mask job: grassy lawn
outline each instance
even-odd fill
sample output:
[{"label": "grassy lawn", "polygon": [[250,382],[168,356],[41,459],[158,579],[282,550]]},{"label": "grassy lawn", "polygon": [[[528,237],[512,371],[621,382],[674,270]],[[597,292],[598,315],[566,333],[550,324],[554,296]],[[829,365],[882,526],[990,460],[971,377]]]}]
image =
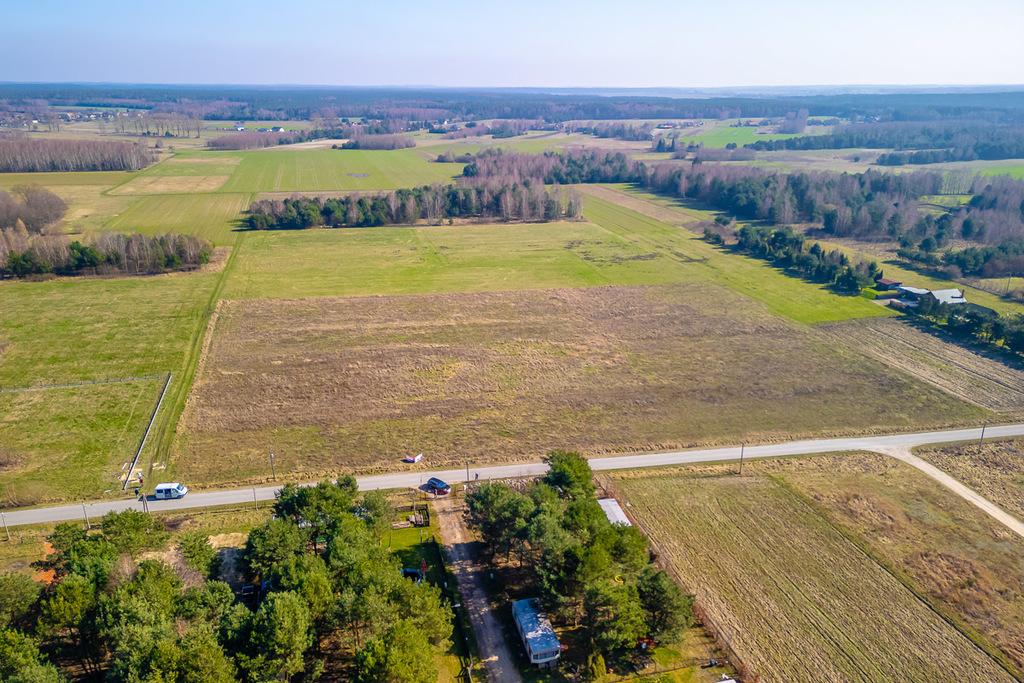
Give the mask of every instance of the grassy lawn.
[{"label": "grassy lawn", "polygon": [[688,257],[695,259],[687,276],[694,280],[715,282],[743,295],[759,301],[774,313],[801,323],[832,323],[856,318],[892,315],[891,311],[858,297],[841,296],[821,286],[808,283],[788,275],[764,261],[735,254],[708,244],[694,234],[650,215],[668,217],[663,212],[667,207],[681,224],[693,224],[702,220],[712,220],[716,213],[685,207],[674,208],[672,201],[646,194],[629,192],[630,208],[593,196],[588,197],[584,206],[585,215],[591,220],[608,229],[663,252],[673,254],[683,249]]},{"label": "grassy lawn", "polygon": [[[0,284],[0,390],[0,458],[0,502],[21,504],[97,496],[110,487],[123,462],[134,452],[167,372],[180,373],[190,337],[204,319],[206,303],[215,283],[216,273],[192,273],[153,277],[102,279],[58,279],[45,282],[8,282]],[[82,386],[42,388],[53,384]],[[124,382],[91,384],[112,380],[131,380]]]},{"label": "grassy lawn", "polygon": [[679,262],[670,258],[641,259],[649,250],[590,222],[353,229],[249,233],[226,293],[227,298],[250,298],[422,293],[453,291],[490,291],[615,284],[655,284],[681,279]]},{"label": "grassy lawn", "polygon": [[134,200],[129,207],[106,224],[104,229],[149,234],[160,234],[172,232],[196,235],[212,241],[216,246],[233,244],[237,236],[235,231],[244,212],[248,207],[252,196],[248,194],[166,194],[141,197]]},{"label": "grassy lawn", "polygon": [[[940,557],[956,552],[982,563],[1012,585],[1020,583],[1020,569],[1011,558],[1020,551],[982,515],[915,473],[871,455],[854,462],[840,456],[813,460],[758,461],[745,466],[743,477],[730,476],[736,465],[698,466],[661,473],[626,473],[614,475],[617,489],[665,559],[747,666],[765,681],[808,682],[826,680],[891,681],[894,670],[906,681],[965,680],[1013,681],[1013,677],[996,661],[1002,655],[981,650],[965,630],[920,597],[941,585],[938,575],[952,583],[945,588],[956,594],[957,572],[949,572]],[[1001,613],[1004,641],[1010,645],[1019,629],[1012,609]],[[983,549],[1001,547],[998,559],[986,556]],[[1010,599],[1019,602],[1019,588],[1010,588]]]},{"label": "grassy lawn", "polygon": [[[440,588],[455,612],[455,627],[452,637],[452,646],[444,656],[439,657],[437,663],[437,680],[441,683],[448,683],[466,679],[459,676],[469,662],[473,642],[467,615],[464,610],[453,606],[462,602],[456,587],[457,581],[446,569],[439,544],[440,536],[436,516],[431,515],[429,527],[394,529],[385,532],[382,542],[400,558],[403,568],[420,569],[424,562],[427,566],[426,581]],[[403,519],[409,512],[397,514],[398,519]]]},{"label": "grassy lawn", "polygon": [[241,156],[241,161],[220,191],[225,192],[364,190],[394,189],[436,183],[448,182],[462,171],[462,164],[439,164],[427,160],[413,148],[393,151],[313,149],[291,150],[281,148],[230,154]]},{"label": "grassy lawn", "polygon": [[[759,141],[769,141],[787,139],[828,132],[828,127],[809,127],[804,134],[759,133],[760,128],[747,126],[735,127],[731,125],[736,120],[727,120],[719,122],[706,122],[704,127],[680,136],[680,140],[689,143],[698,143],[710,148],[724,148],[727,144],[734,143],[739,147]],[[684,131],[691,131],[694,129],[684,129]]]}]

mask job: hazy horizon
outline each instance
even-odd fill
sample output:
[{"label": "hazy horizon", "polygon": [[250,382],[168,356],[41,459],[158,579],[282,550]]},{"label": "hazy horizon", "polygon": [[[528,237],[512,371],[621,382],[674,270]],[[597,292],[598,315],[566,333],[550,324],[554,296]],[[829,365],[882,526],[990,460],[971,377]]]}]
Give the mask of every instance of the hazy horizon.
[{"label": "hazy horizon", "polygon": [[969,7],[948,0],[895,2],[868,0],[855,6],[826,6],[801,0],[783,0],[772,5],[744,0],[712,7],[704,3],[643,0],[625,6],[605,1],[560,3],[557,7],[529,0],[514,5],[488,6],[457,0],[439,8],[391,1],[369,5],[317,2],[283,5],[263,0],[245,2],[182,0],[173,7],[113,0],[100,6],[43,0],[5,8],[5,23],[16,30],[0,46],[0,81],[212,85],[291,85],[459,88],[711,88],[953,86],[1013,86],[1023,84],[1024,3],[1007,0],[980,0]]}]

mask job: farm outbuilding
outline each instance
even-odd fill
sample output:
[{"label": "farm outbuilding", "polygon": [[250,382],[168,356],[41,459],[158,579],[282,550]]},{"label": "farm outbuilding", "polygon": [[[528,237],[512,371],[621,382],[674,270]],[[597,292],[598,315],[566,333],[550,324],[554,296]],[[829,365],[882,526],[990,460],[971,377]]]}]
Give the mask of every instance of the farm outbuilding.
[{"label": "farm outbuilding", "polygon": [[619,524],[627,526],[633,526],[616,499],[612,498],[605,498],[598,501],[609,522],[613,524]]},{"label": "farm outbuilding", "polygon": [[549,620],[540,612],[537,599],[531,598],[514,601],[512,607],[514,620],[528,657],[531,663],[541,666],[550,666],[560,657],[561,645]]}]

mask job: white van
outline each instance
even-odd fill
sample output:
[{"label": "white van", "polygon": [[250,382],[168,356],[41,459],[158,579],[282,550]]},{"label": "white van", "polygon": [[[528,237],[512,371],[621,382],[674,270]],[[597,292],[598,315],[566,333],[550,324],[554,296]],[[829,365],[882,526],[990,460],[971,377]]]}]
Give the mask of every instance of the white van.
[{"label": "white van", "polygon": [[155,499],[178,499],[183,497],[187,494],[189,489],[181,483],[174,482],[172,483],[161,483],[157,485],[154,491],[154,495]]}]

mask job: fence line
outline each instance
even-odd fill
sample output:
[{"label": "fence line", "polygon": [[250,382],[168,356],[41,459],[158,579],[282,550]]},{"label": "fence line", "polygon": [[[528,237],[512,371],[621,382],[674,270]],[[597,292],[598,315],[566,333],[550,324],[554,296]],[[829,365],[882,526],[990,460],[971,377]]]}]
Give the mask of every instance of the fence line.
[{"label": "fence line", "polygon": [[165,383],[158,400],[152,412],[148,425],[130,466],[126,474],[122,487],[122,491],[126,490],[133,474],[152,429],[155,420],[165,397],[173,376],[172,373],[168,373]]}]

